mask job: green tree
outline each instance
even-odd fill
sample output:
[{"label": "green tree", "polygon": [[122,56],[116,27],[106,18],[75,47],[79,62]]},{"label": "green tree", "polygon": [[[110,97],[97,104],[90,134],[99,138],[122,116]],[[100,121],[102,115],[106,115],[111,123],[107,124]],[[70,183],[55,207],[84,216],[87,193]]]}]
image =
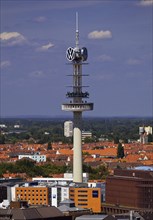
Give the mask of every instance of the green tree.
[{"label": "green tree", "polygon": [[114,144],[118,144],[119,143],[119,139],[116,135],[114,138]]},{"label": "green tree", "polygon": [[119,143],[117,149],[117,158],[123,158],[124,156],[124,148],[121,143]]},{"label": "green tree", "polygon": [[148,136],[148,140],[149,144],[151,142],[153,142],[153,135],[149,133]]},{"label": "green tree", "polygon": [[50,141],[49,143],[48,141],[47,150],[52,150],[52,146]]},{"label": "green tree", "polygon": [[5,136],[0,134],[0,144],[5,144]]},{"label": "green tree", "polygon": [[123,142],[126,143],[128,143],[128,139],[125,137],[124,139],[123,137]]}]

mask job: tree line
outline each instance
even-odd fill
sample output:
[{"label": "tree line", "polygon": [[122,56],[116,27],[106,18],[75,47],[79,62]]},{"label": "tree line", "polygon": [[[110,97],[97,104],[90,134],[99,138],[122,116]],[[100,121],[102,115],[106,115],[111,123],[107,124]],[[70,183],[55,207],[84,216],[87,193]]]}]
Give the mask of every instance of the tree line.
[{"label": "tree line", "polygon": [[[72,138],[66,138],[64,135],[64,122],[70,119],[66,119],[60,118],[62,119],[1,119],[0,124],[6,124],[7,128],[1,128],[0,133],[0,144],[9,143],[15,143],[21,141],[26,141],[30,143],[37,143],[42,144],[50,142],[58,142],[60,141],[64,143],[72,143]],[[89,138],[85,139],[85,142],[95,142],[102,138],[107,139],[110,141],[114,141],[114,143],[119,143],[120,138],[125,144],[130,140],[139,140],[139,127],[152,125],[152,118],[83,118],[83,130],[92,132],[93,136],[89,140]],[[153,136],[150,134],[148,138],[150,143],[153,141]],[[14,129],[14,124],[17,124],[21,127],[18,129]]]},{"label": "tree line", "polygon": [[[47,177],[52,177],[53,174],[62,174],[68,172],[72,173],[72,167],[70,164],[69,166],[63,165],[56,165],[52,163],[46,163],[42,165],[36,165],[38,164],[34,161],[25,158],[20,160],[19,160],[14,163],[10,163],[4,162],[0,163],[0,177],[3,177],[3,174],[8,173],[18,173],[18,176],[19,178],[22,173],[26,173],[27,177],[34,177],[38,176]],[[85,172],[89,173],[89,179],[104,179],[109,174],[108,169],[105,165],[101,165],[95,168],[85,164],[83,164],[83,172]]]}]

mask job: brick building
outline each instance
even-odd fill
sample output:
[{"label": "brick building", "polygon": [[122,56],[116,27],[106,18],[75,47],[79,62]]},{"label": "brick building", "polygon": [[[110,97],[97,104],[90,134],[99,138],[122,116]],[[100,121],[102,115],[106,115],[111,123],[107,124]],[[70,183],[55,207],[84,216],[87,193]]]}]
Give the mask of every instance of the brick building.
[{"label": "brick building", "polygon": [[152,220],[153,218],[153,171],[135,170],[125,170],[117,169],[114,171],[114,175],[110,176],[107,177],[106,182],[106,203],[103,204],[103,208],[104,212],[111,214],[117,213],[121,213],[126,212],[130,210],[134,210],[139,212],[146,220]]}]

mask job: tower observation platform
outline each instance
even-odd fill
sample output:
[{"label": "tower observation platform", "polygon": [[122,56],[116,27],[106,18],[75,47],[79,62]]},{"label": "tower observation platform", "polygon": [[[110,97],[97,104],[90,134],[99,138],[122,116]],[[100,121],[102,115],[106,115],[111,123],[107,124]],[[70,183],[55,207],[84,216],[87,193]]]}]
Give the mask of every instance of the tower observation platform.
[{"label": "tower observation platform", "polygon": [[83,75],[82,72],[82,65],[85,64],[86,59],[87,61],[88,55],[87,48],[83,47],[79,49],[79,39],[78,20],[78,13],[76,13],[76,44],[74,48],[73,47],[69,47],[66,52],[66,57],[67,59],[73,67],[73,72],[71,76],[72,76],[73,81],[73,85],[71,85],[72,91],[68,91],[65,97],[71,101],[62,104],[62,110],[66,111],[70,111],[73,112],[73,165],[73,181],[76,182],[82,182],[83,177],[82,176],[82,112],[84,111],[88,111],[93,110],[93,103],[86,101],[89,97],[89,93],[87,91],[83,91],[83,88],[88,86],[83,86],[82,79],[83,76],[89,76],[87,75]]}]

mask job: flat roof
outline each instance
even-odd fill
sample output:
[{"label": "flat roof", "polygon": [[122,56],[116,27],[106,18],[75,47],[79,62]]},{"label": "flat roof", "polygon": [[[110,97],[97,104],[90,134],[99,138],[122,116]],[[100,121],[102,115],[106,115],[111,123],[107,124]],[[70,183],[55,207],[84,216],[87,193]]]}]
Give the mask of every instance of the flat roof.
[{"label": "flat roof", "polygon": [[82,215],[84,216],[76,217],[76,220],[102,220],[108,216],[109,215]]}]

